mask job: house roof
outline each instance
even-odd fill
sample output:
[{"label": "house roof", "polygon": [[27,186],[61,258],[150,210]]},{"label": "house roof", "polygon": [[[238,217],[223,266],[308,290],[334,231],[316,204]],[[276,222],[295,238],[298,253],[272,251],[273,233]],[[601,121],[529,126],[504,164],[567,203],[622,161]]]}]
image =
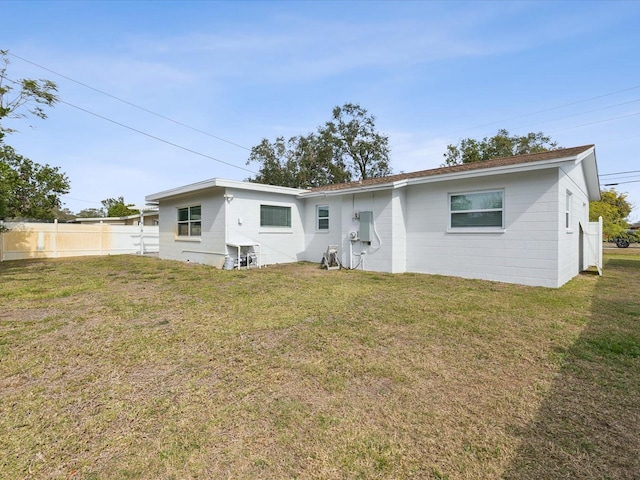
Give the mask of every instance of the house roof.
[{"label": "house roof", "polygon": [[[132,215],[116,217],[77,217],[74,219],[68,221],[67,223],[111,223],[136,219],[140,219],[140,214],[132,214]],[[149,217],[158,216],[159,214],[157,207],[147,207],[152,209],[141,212],[143,217]]]},{"label": "house roof", "polygon": [[228,180],[219,178],[213,178],[207,180],[148,195],[144,198],[148,202],[157,202],[162,199],[167,198],[174,197],[207,189],[220,188],[229,188],[286,194],[296,196],[307,190],[272,185],[241,181]]},{"label": "house roof", "polygon": [[504,169],[504,167],[557,162],[576,158],[594,149],[594,144],[548,151],[493,159],[484,161],[431,169],[367,179],[360,181],[328,185],[310,189],[308,193],[318,193],[387,185],[406,180],[419,179],[430,177],[438,177],[453,174],[462,174],[467,172],[484,171],[491,169]]},{"label": "house roof", "polygon": [[360,181],[322,186],[309,189],[300,189],[215,178],[145,196],[147,202],[156,203],[163,199],[184,195],[209,189],[230,188],[276,193],[305,197],[320,195],[337,195],[364,190],[398,188],[408,184],[421,183],[476,176],[548,168],[563,162],[582,162],[590,200],[600,200],[600,194],[594,144],[575,147],[494,159],[478,162],[447,167],[443,167],[368,179]]}]

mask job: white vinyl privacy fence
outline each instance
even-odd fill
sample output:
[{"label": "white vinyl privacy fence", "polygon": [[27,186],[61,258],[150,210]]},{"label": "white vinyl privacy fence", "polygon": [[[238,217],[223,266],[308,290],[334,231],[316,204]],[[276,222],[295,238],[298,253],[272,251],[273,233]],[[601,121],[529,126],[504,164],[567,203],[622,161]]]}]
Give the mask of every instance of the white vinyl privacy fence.
[{"label": "white vinyl privacy fence", "polygon": [[94,224],[41,223],[13,223],[9,222],[2,225],[10,230],[0,234],[0,261],[36,258],[55,258],[95,255],[137,254],[155,253],[159,252],[159,226],[151,226]]}]

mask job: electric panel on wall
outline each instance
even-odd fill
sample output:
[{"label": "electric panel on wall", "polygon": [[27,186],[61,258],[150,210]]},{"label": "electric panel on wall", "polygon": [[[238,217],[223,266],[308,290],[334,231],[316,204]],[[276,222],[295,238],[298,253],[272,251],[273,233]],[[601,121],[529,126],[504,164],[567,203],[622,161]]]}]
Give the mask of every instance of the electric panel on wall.
[{"label": "electric panel on wall", "polygon": [[372,242],[373,218],[373,211],[360,211],[359,214],[359,223],[360,221],[359,233],[360,241],[365,242]]}]

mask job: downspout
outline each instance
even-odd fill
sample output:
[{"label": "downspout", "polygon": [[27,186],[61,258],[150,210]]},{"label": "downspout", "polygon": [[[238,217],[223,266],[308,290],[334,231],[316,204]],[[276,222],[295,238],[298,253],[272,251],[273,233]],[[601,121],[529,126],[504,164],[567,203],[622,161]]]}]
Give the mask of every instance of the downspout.
[{"label": "downspout", "polygon": [[353,268],[353,243],[350,239],[349,241],[349,269],[352,270]]},{"label": "downspout", "polygon": [[225,220],[224,231],[224,238],[225,246],[224,244],[225,257],[228,255],[226,254],[227,248],[227,243],[229,242],[228,221],[228,205],[233,198],[233,194],[227,194],[225,188],[225,192],[223,196],[224,202],[224,216]]},{"label": "downspout", "polygon": [[139,250],[139,254],[142,255],[144,254],[144,222],[143,211],[141,208],[139,215],[139,231],[140,239]]},{"label": "downspout", "polygon": [[374,252],[373,253],[377,252],[382,246],[382,239],[378,232],[376,228],[375,215],[375,194],[376,193],[372,192],[372,225],[373,231],[378,241],[378,245],[375,247],[370,247],[369,250],[371,250],[371,248],[375,248]]}]

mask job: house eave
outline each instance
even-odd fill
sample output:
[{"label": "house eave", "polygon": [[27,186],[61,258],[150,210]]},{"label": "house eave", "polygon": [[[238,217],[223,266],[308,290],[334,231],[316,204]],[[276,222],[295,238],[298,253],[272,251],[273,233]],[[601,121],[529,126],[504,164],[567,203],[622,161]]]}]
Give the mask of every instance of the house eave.
[{"label": "house eave", "polygon": [[406,183],[406,181],[402,181],[385,183],[381,184],[357,186],[338,190],[305,191],[299,194],[301,198],[311,198],[318,197],[322,198],[330,196],[334,196],[346,194],[352,194],[366,192],[388,190],[393,188],[397,188],[396,184]]},{"label": "house eave", "polygon": [[[318,197],[337,196],[341,195],[403,188],[407,186],[442,182],[506,174],[527,172],[559,167],[563,162],[579,163],[590,156],[594,159],[592,168],[596,168],[594,149],[592,148],[579,155],[575,155],[528,163],[505,165],[480,169],[431,175],[426,175],[422,177],[404,179],[386,183],[357,186],[336,190],[305,192],[300,195],[305,198]],[[587,178],[594,177],[593,172],[586,172],[591,174]],[[589,185],[591,193],[593,187]],[[597,180],[597,170],[595,176]]]},{"label": "house eave", "polygon": [[577,156],[576,163],[581,163],[586,181],[587,185],[588,195],[590,201],[597,201],[601,200],[601,195],[598,170],[596,157],[595,148],[590,149],[582,154]]},{"label": "house eave", "polygon": [[231,188],[245,190],[275,193],[297,196],[306,190],[277,186],[239,181],[229,180],[218,178],[214,178],[168,190],[163,191],[145,196],[145,202],[156,203],[163,199],[167,199],[187,194],[191,194],[215,188]]},{"label": "house eave", "polygon": [[533,163],[508,165],[461,172],[455,172],[428,177],[429,176],[412,179],[407,179],[406,182],[409,185],[427,183],[442,182],[452,180],[466,179],[507,174],[542,170],[552,168],[557,168],[562,164],[568,162],[572,162],[576,159],[573,157],[565,157],[556,159],[541,161]]}]

